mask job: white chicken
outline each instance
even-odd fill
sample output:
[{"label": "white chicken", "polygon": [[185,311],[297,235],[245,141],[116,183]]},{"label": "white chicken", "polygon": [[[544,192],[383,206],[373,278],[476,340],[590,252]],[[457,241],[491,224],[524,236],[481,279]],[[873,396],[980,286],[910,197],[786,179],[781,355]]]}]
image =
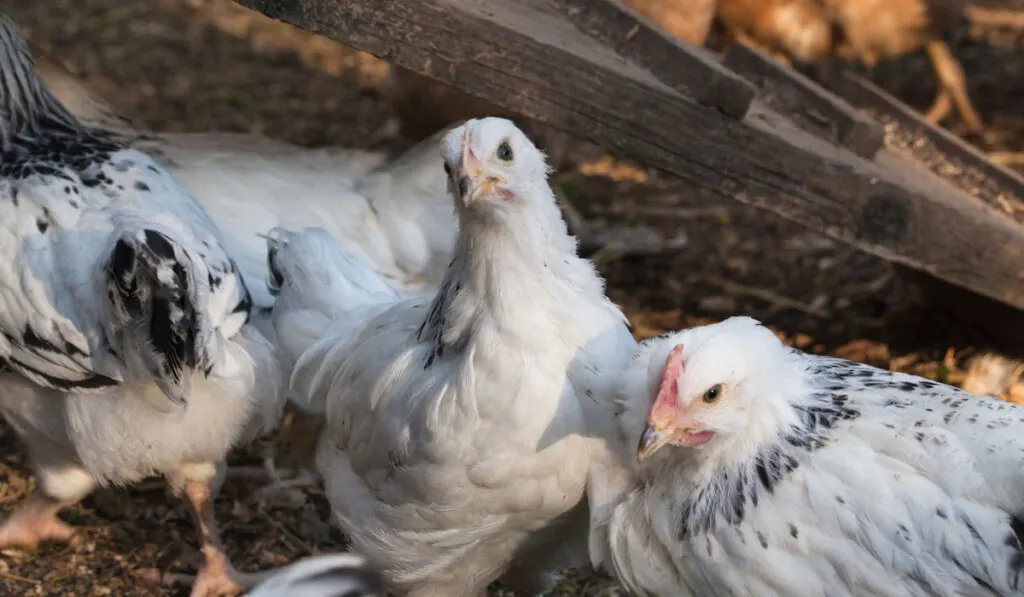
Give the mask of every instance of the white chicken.
[{"label": "white chicken", "polygon": [[155,474],[166,477],[173,492],[184,498],[195,516],[204,562],[192,594],[197,597],[237,594],[245,584],[219,548],[211,501],[219,486],[224,459],[231,447],[275,426],[283,405],[285,377],[273,346],[250,324],[251,298],[214,225],[175,179],[145,154],[125,146],[118,136],[80,124],[47,90],[35,74],[32,57],[15,23],[0,13],[0,200],[6,204],[0,222],[0,353],[5,368],[0,375],[0,413],[25,444],[37,478],[37,490],[0,527],[0,547],[32,547],[45,540],[71,541],[74,531],[55,516],[60,509],[83,498],[98,485],[125,485]]},{"label": "white chicken", "polygon": [[246,593],[246,597],[384,597],[382,578],[377,573],[367,566],[364,559],[352,554],[344,553],[312,556],[303,559],[275,572],[251,591]]},{"label": "white chicken", "polygon": [[309,149],[255,135],[226,133],[180,133],[148,134],[117,114],[105,99],[91,91],[51,60],[40,60],[36,66],[40,76],[76,117],[89,124],[135,137],[132,146],[151,155],[181,182],[222,231],[226,248],[235,259],[257,306],[266,309],[274,303],[265,286],[266,254],[262,236],[277,226],[293,229],[315,226],[326,229],[347,251],[366,259],[387,282],[403,293],[434,292],[450,261],[458,226],[436,150],[443,131],[394,157],[381,152],[333,148]]},{"label": "white chicken", "polygon": [[[520,596],[540,593],[552,585],[554,568],[587,562],[587,515],[585,497],[606,501],[590,478],[601,474],[597,463],[616,456],[605,442],[615,428],[610,385],[636,346],[620,310],[605,297],[603,281],[590,263],[576,255],[576,240],[568,234],[547,181],[544,155],[509,121],[497,118],[471,120],[444,136],[442,153],[461,227],[453,259],[436,296],[400,301],[369,320],[357,336],[342,322],[342,332],[329,331],[304,354],[293,372],[292,389],[312,402],[324,404],[328,420],[316,457],[334,515],[358,552],[383,574],[392,590],[415,597],[477,597],[497,578]],[[320,284],[296,282],[293,289],[311,301]],[[274,312],[287,306],[283,289]],[[343,303],[334,317],[345,318]]]},{"label": "white chicken", "polygon": [[1024,509],[1024,408],[992,398],[977,397],[942,383],[835,358],[810,355],[783,345],[772,332],[747,316],[646,341],[621,381],[622,428],[639,459],[637,486],[615,510],[608,528],[614,574],[634,595],[756,595],[766,597],[918,597],[928,595],[987,596],[1024,594],[1024,521],[1019,517]]}]

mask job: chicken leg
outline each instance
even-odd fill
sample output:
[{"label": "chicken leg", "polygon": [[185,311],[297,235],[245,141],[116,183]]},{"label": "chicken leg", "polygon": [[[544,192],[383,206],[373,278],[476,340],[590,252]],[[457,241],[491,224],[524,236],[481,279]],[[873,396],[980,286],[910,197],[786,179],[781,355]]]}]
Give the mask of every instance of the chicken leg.
[{"label": "chicken leg", "polygon": [[213,504],[213,499],[219,484],[218,468],[211,464],[199,464],[183,467],[179,474],[169,479],[172,490],[178,497],[183,498],[194,521],[203,561],[197,576],[181,574],[170,574],[162,575],[154,571],[153,580],[166,585],[193,583],[190,597],[236,597],[265,579],[268,575],[263,573],[249,574],[237,572],[224,552],[216,526]]},{"label": "chicken leg", "polygon": [[213,509],[213,496],[208,483],[188,482],[184,489],[184,496],[196,527],[200,548],[204,561],[194,584],[191,597],[234,597],[242,593],[247,587],[224,553],[217,529]]},{"label": "chicken leg", "polygon": [[1013,151],[997,151],[987,154],[987,158],[992,162],[998,165],[1006,167],[1024,167],[1024,153]]},{"label": "chicken leg", "polygon": [[938,40],[932,40],[925,47],[931,61],[939,83],[939,88],[934,102],[925,115],[927,121],[937,124],[947,116],[954,106],[958,112],[970,133],[981,134],[984,129],[984,124],[972,104],[966,89],[966,80],[962,67],[945,42]]},{"label": "chicken leg", "polygon": [[978,25],[985,27],[1003,27],[1020,29],[1024,29],[1024,11],[1012,9],[989,8],[982,6],[972,6],[965,7],[964,13],[966,17],[971,24]]}]

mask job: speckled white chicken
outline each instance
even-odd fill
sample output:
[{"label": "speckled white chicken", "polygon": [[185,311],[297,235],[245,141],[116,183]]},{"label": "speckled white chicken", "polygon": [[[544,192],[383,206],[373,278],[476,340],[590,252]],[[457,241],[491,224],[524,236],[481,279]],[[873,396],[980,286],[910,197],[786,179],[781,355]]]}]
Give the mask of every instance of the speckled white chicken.
[{"label": "speckled white chicken", "polygon": [[193,597],[238,594],[244,586],[219,548],[211,502],[219,486],[224,458],[232,447],[274,427],[281,412],[286,381],[273,346],[249,323],[252,300],[213,223],[169,172],[113,134],[81,125],[36,78],[31,56],[15,23],[0,13],[0,200],[4,205],[0,221],[0,413],[25,444],[37,478],[37,490],[0,527],[0,547],[32,547],[44,540],[71,541],[74,531],[55,516],[60,509],[83,498],[97,486],[130,484],[150,475],[162,475],[193,510],[205,563],[193,589]]},{"label": "speckled white chicken", "polygon": [[605,297],[603,281],[590,263],[576,255],[576,240],[568,234],[549,187],[544,155],[509,121],[497,118],[471,120],[443,137],[442,152],[461,226],[454,257],[435,297],[400,301],[367,322],[360,335],[327,333],[305,353],[293,373],[292,386],[303,397],[326,404],[327,427],[321,438],[316,462],[335,516],[354,549],[382,571],[392,590],[415,597],[478,597],[495,578],[521,596],[537,594],[552,585],[554,568],[587,563],[587,516],[585,496],[602,503],[599,462],[614,457],[604,439],[615,434],[610,383],[636,347],[620,310]]},{"label": "speckled white chicken", "polygon": [[810,355],[783,345],[772,332],[749,317],[735,317],[720,323],[670,334],[644,343],[622,379],[620,420],[627,442],[638,449],[638,485],[615,510],[608,528],[613,573],[634,595],[681,595],[791,597],[860,597],[987,596],[1024,594],[1024,520],[1024,407],[987,397],[977,397],[941,383],[835,358]]}]

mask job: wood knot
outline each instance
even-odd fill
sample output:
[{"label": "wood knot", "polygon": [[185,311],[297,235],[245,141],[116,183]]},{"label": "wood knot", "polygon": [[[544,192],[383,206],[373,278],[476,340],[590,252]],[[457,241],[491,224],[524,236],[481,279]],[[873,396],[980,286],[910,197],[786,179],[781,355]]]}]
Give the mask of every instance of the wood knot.
[{"label": "wood knot", "polygon": [[906,234],[910,225],[911,215],[905,200],[900,195],[903,191],[895,186],[883,183],[878,185],[871,190],[870,194],[860,212],[860,224],[858,232],[859,237],[871,243],[878,244],[890,245],[902,239]]}]

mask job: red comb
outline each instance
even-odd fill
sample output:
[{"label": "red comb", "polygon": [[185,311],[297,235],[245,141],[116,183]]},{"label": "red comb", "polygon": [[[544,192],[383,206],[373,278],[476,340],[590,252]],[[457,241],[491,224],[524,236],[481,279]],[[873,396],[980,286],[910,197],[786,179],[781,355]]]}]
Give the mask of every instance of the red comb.
[{"label": "red comb", "polygon": [[662,374],[658,392],[650,413],[652,418],[658,418],[659,411],[670,410],[675,412],[678,393],[678,379],[683,369],[684,361],[682,355],[685,346],[681,344],[675,346],[667,356],[664,370]]}]

